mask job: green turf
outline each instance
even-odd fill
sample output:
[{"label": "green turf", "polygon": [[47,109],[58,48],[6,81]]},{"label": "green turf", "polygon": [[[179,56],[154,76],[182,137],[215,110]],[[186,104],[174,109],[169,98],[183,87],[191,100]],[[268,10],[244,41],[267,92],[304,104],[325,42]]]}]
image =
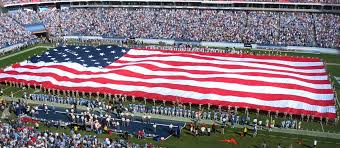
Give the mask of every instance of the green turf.
[{"label": "green turf", "polygon": [[36,44],[27,46],[14,50],[12,50],[0,55],[0,58],[3,57],[13,54],[19,52],[24,51],[31,48],[38,46],[51,46],[51,44],[49,43],[38,43],[40,44]]},{"label": "green turf", "polygon": [[[258,54],[262,54],[267,55],[267,54],[276,55],[286,55],[291,56],[304,57],[319,58],[328,63],[340,63],[339,55],[329,54],[322,53],[318,54],[310,53],[303,53],[291,52],[287,52],[283,51],[281,52],[273,51],[275,52],[270,51],[258,50],[251,50]],[[242,50],[244,49],[240,49],[238,50]]]},{"label": "green turf", "polygon": [[20,62],[25,60],[35,55],[41,54],[42,53],[48,49],[45,48],[38,48],[29,52],[24,52],[21,54],[11,57],[1,60],[0,61],[0,68],[4,68],[11,65],[12,64]]},{"label": "green turf", "polygon": [[[294,144],[294,147],[302,147],[304,146],[296,144],[297,138],[303,138],[307,147],[312,145],[312,140],[315,138],[304,136],[299,137],[296,135],[290,135],[277,133],[259,132],[259,136],[254,138],[247,137],[241,140],[238,135],[232,132],[228,132],[226,135],[214,134],[212,136],[198,137],[194,137],[188,134],[185,134],[189,131],[184,130],[181,138],[179,139],[173,137],[165,141],[156,144],[161,146],[170,147],[237,147],[260,147],[261,144],[265,139],[271,147],[275,147],[279,143],[281,143],[283,147],[287,147],[290,144]],[[27,59],[33,55],[40,54],[46,50],[45,48],[36,48],[38,49],[29,52],[25,52],[19,55],[5,59],[6,60],[0,60],[0,68],[3,68],[17,62],[20,62]],[[329,63],[340,63],[340,59],[338,55],[320,54],[314,54],[292,53],[286,53],[289,55],[295,56],[316,57],[321,58],[325,61]],[[334,142],[338,142],[331,139],[325,139],[317,138],[322,140],[318,143],[320,143],[320,147],[340,147],[340,145],[334,145]],[[340,66],[327,65],[327,69],[331,76],[336,76],[340,77]],[[321,127],[318,122],[313,122],[311,123],[305,123],[301,126],[305,129],[310,129],[314,130],[321,131]],[[5,90],[5,95],[10,95],[10,92],[18,92],[14,95],[19,98],[23,93],[22,89],[18,88],[11,87]],[[229,137],[235,137],[240,144],[238,145],[234,145],[218,141]],[[332,132],[340,132],[339,124],[335,126],[333,125],[324,125],[324,130]],[[150,139],[142,140],[138,140],[132,137],[131,141],[139,143],[151,142],[156,143]],[[267,117],[264,111],[258,118],[264,121]],[[340,96],[340,85],[336,84],[337,92],[338,96]],[[146,104],[150,106],[153,105],[152,100],[148,100]],[[268,54],[268,52],[256,51],[257,53],[264,54]],[[141,100],[136,100],[136,103],[144,103],[143,99]],[[251,112],[250,115],[252,117],[256,117],[255,113]],[[192,109],[196,110],[199,108],[196,106],[194,104]],[[279,124],[283,117],[277,119],[277,123]],[[28,92],[34,92],[34,89],[29,89]],[[157,101],[157,106],[163,103],[158,101]],[[167,105],[172,105],[172,102],[167,102]],[[131,103],[128,100],[125,104]],[[66,130],[60,130],[61,133]],[[336,81],[331,77],[333,82]],[[1,87],[5,87],[2,83]],[[242,114],[242,110],[240,110],[240,114]],[[108,135],[100,135],[105,137]],[[56,128],[51,130],[57,130]],[[115,138],[118,135],[114,135]],[[326,143],[327,141],[332,143]]]}]

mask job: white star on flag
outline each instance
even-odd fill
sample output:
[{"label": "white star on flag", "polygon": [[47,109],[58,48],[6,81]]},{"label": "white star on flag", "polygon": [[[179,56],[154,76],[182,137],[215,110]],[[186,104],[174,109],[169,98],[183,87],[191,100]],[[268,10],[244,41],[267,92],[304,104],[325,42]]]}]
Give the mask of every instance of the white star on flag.
[{"label": "white star on flag", "polygon": [[78,46],[74,48],[78,49],[81,47]]},{"label": "white star on flag", "polygon": [[48,55],[51,53],[47,52],[44,54]]},{"label": "white star on flag", "polygon": [[89,55],[91,56],[88,56],[88,58],[93,58],[93,55]]},{"label": "white star on flag", "polygon": [[105,54],[104,53],[100,53],[100,56],[104,56]]},{"label": "white star on flag", "polygon": [[114,51],[109,52],[114,54],[116,52]]},{"label": "white star on flag", "polygon": [[124,49],[120,52],[126,53],[126,50]]},{"label": "white star on flag", "polygon": [[116,56],[115,59],[118,59],[120,57]]},{"label": "white star on flag", "polygon": [[102,49],[98,48],[95,50],[99,51]]}]

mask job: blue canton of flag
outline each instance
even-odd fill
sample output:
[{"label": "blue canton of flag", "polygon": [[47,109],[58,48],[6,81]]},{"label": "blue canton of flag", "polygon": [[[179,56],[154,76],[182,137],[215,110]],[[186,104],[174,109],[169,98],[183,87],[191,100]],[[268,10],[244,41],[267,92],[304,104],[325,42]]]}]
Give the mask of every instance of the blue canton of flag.
[{"label": "blue canton of flag", "polygon": [[78,63],[84,66],[85,67],[97,67],[101,68],[109,65],[117,60],[126,54],[129,50],[129,49],[112,45],[101,45],[96,47],[88,46],[61,46],[56,48],[50,49],[42,54],[33,57],[29,60],[31,63],[46,62],[62,63],[63,62]]}]

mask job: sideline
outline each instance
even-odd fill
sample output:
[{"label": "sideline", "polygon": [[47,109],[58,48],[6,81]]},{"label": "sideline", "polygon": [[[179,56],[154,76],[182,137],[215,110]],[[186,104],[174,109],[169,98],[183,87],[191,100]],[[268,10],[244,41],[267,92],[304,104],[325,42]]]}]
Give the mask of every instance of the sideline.
[{"label": "sideline", "polygon": [[[316,137],[328,138],[333,139],[340,139],[340,133],[333,133],[325,132],[313,131],[303,130],[289,129],[273,128],[271,132],[287,134],[300,135]],[[71,105],[65,104],[61,104],[53,102],[49,102],[39,101],[27,99],[28,100],[24,100],[29,104],[35,104],[40,105],[44,103],[58,107],[67,108],[71,108]],[[192,120],[188,118],[180,117],[172,117],[171,115],[171,119],[175,121],[179,121],[189,123],[187,122],[192,122]],[[169,120],[169,116],[160,115],[156,115],[152,114],[152,118],[158,119],[162,119]],[[15,98],[11,99],[10,97],[6,96],[3,97],[3,98],[9,101],[16,101],[20,98]],[[210,124],[211,124],[215,121],[209,120],[201,120],[201,123]],[[142,113],[138,113],[138,112],[133,114],[137,117],[141,117],[145,114]],[[79,109],[87,110],[85,106],[78,106],[78,110]],[[243,128],[243,126],[241,125],[237,125],[234,127],[239,128]],[[267,128],[263,128],[261,131],[267,131]],[[253,128],[250,126],[248,126],[249,129]],[[100,110],[97,108],[95,108],[95,110]],[[221,123],[219,122],[214,122],[217,123]]]}]

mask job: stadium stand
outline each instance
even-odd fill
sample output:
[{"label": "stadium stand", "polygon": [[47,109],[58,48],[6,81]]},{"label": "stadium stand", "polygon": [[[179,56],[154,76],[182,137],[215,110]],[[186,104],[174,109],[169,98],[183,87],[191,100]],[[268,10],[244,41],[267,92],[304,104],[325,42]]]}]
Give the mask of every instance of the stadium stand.
[{"label": "stadium stand", "polygon": [[175,39],[195,41],[213,41],[244,42],[271,45],[310,46],[337,48],[340,44],[337,35],[340,28],[339,23],[340,19],[339,15],[333,14],[326,14],[299,12],[280,12],[258,11],[240,11],[218,10],[178,9],[127,8],[73,8],[75,9],[57,10],[50,10],[42,12],[22,11],[13,12],[9,15],[22,25],[43,22],[52,36],[71,35],[101,36],[108,37],[150,38],[169,39]]},{"label": "stadium stand", "polygon": [[17,23],[15,20],[3,13],[0,13],[0,48],[1,48],[19,43],[26,42],[37,38],[36,36],[30,35],[32,34],[28,31],[24,29],[24,27]]}]

